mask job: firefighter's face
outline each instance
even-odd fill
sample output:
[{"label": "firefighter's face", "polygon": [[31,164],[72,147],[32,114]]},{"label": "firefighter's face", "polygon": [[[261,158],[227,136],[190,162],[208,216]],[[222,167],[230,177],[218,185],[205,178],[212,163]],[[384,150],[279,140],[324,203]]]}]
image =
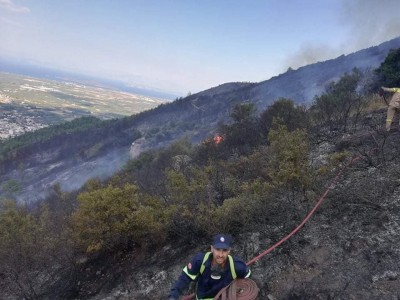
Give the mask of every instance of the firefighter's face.
[{"label": "firefighter's face", "polygon": [[222,249],[214,248],[212,245],[211,247],[211,251],[213,255],[213,261],[219,265],[224,264],[230,252],[230,249]]}]

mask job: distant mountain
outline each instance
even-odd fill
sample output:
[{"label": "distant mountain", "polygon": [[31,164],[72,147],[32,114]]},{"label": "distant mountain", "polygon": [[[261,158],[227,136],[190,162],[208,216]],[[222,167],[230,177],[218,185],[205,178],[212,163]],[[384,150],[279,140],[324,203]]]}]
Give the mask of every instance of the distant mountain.
[{"label": "distant mountain", "polygon": [[[227,83],[171,102],[133,116],[121,119],[118,124],[112,124],[118,129],[119,137],[115,136],[115,131],[108,130],[109,135],[96,134],[107,140],[107,146],[102,146],[102,150],[86,158],[80,154],[96,148],[101,141],[92,138],[90,129],[86,134],[88,138],[81,131],[79,139],[68,138],[74,140],[74,151],[58,151],[68,148],[68,140],[58,138],[57,143],[46,142],[46,157],[39,157],[33,149],[43,149],[43,146],[32,145],[32,151],[26,148],[21,156],[13,152],[15,163],[9,164],[0,170],[0,188],[3,181],[16,180],[23,187],[21,200],[33,194],[38,195],[43,193],[48,186],[58,181],[64,189],[70,186],[76,188],[90,178],[98,175],[105,176],[109,175],[122,165],[129,157],[130,145],[141,136],[140,151],[135,147],[136,156],[142,150],[163,147],[180,138],[186,137],[196,143],[214,133],[220,122],[229,122],[230,111],[237,103],[255,103],[260,112],[264,110],[277,99],[281,97],[289,98],[299,103],[310,103],[315,96],[323,92],[327,84],[338,79],[345,73],[350,73],[354,67],[362,70],[376,68],[382,63],[389,51],[400,47],[400,38],[396,38],[383,44],[329,60],[302,67],[297,70],[293,70],[259,83]],[[23,176],[20,171],[23,166],[28,166],[31,173],[41,176]],[[112,168],[107,168],[107,173],[102,166],[105,162],[111,162],[110,155],[112,155]],[[90,164],[91,168],[90,172],[78,167],[84,163]],[[80,139],[84,139],[85,143],[79,144]]]}]

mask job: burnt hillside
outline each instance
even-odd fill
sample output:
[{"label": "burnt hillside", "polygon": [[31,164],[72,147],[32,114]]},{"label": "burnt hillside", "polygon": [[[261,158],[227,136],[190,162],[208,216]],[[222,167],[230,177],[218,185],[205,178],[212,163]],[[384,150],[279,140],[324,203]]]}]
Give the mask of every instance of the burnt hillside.
[{"label": "burnt hillside", "polygon": [[[345,151],[360,159],[348,167],[331,190],[320,208],[305,226],[284,244],[252,265],[253,277],[260,289],[259,299],[361,299],[389,300],[400,298],[400,253],[398,249],[400,242],[400,155],[400,133],[397,129],[388,134],[377,129],[385,117],[385,110],[381,109],[366,115],[363,123],[368,125],[350,134],[339,135],[330,141],[316,143],[313,148],[314,163],[319,164],[331,155]],[[79,299],[163,299],[185,263],[198,251],[208,251],[209,243],[206,238],[193,239],[189,245],[179,239],[157,251],[143,252],[139,250],[127,255],[122,254],[108,261],[101,259],[83,271],[80,277]],[[287,201],[283,195],[277,195],[259,220],[256,228],[236,236],[233,252],[248,261],[284,237],[300,223],[332,181],[333,176],[324,179],[319,191],[309,195],[309,201],[299,198]],[[333,175],[350,160],[346,159],[334,168]]]},{"label": "burnt hillside", "polygon": [[[230,122],[230,115],[235,105],[242,103],[253,103],[260,113],[278,99],[287,98],[296,102],[309,105],[316,96],[324,92],[328,84],[338,80],[345,74],[357,68],[363,72],[368,72],[380,65],[390,50],[400,47],[400,37],[376,46],[330,60],[299,68],[258,83],[226,83],[172,102],[130,117],[112,121],[105,124],[84,129],[74,133],[61,133],[43,141],[37,142],[36,133],[39,137],[48,129],[42,129],[33,134],[33,141],[9,150],[8,144],[15,141],[0,144],[0,188],[9,182],[16,182],[20,188],[13,195],[23,201],[32,201],[28,195],[36,194],[35,201],[47,194],[49,188],[59,181],[65,190],[77,189],[92,177],[106,178],[123,166],[129,158],[130,145],[139,137],[144,137],[141,150],[162,148],[181,138],[187,137],[196,144],[217,131],[218,124]],[[33,165],[31,172],[41,176],[21,176],[20,169],[28,169]],[[90,173],[80,168],[82,160],[92,165]],[[113,164],[104,169],[95,167],[111,160]],[[44,157],[38,159],[38,151],[43,153]]]}]

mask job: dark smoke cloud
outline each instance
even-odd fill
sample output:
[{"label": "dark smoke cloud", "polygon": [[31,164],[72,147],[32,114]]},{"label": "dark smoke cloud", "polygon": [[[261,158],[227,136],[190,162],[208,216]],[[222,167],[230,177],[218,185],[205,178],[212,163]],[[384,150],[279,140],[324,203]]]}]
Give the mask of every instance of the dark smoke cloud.
[{"label": "dark smoke cloud", "polygon": [[340,20],[341,24],[347,28],[347,32],[343,39],[343,43],[339,45],[324,45],[308,44],[300,45],[298,50],[292,55],[287,58],[285,64],[285,69],[289,67],[295,68],[317,62],[338,57],[343,54],[347,54],[376,45],[400,36],[400,0],[353,0],[349,1],[343,1]]}]

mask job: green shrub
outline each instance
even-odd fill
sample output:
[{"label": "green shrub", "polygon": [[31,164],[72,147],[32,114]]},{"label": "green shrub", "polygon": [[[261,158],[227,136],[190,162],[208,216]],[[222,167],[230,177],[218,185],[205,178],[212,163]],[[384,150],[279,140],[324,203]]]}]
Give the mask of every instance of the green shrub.
[{"label": "green shrub", "polygon": [[43,206],[38,214],[34,215],[24,208],[19,206],[13,201],[3,201],[0,211],[0,269],[5,283],[12,294],[25,299],[40,299],[43,294],[52,286],[63,271],[71,267],[70,262],[67,255],[71,254],[69,244],[64,243],[61,234],[55,235],[52,229],[52,225],[50,221],[49,211],[46,206]]},{"label": "green shrub", "polygon": [[88,252],[96,252],[102,250],[112,249],[118,247],[126,248],[133,243],[140,245],[146,245],[146,238],[152,240],[152,236],[161,237],[160,231],[162,227],[162,223],[158,224],[158,221],[162,220],[162,210],[159,203],[154,202],[149,205],[139,199],[139,192],[137,187],[127,183],[124,187],[117,187],[109,186],[100,189],[82,193],[78,197],[79,206],[72,216],[72,223],[74,227],[74,232],[76,240],[80,246]]},{"label": "green shrub", "polygon": [[213,214],[213,219],[216,227],[222,232],[228,232],[232,234],[240,233],[253,222],[253,216],[255,213],[258,206],[255,202],[254,198],[250,197],[239,196],[234,198],[226,199],[220,207],[216,208]]},{"label": "green shrub", "polygon": [[270,176],[275,186],[283,186],[292,191],[305,191],[312,183],[312,175],[309,163],[309,144],[306,132],[302,130],[296,130],[292,132],[288,132],[284,126],[280,126],[277,130],[271,130],[268,136],[268,138],[271,144],[270,147]]}]

